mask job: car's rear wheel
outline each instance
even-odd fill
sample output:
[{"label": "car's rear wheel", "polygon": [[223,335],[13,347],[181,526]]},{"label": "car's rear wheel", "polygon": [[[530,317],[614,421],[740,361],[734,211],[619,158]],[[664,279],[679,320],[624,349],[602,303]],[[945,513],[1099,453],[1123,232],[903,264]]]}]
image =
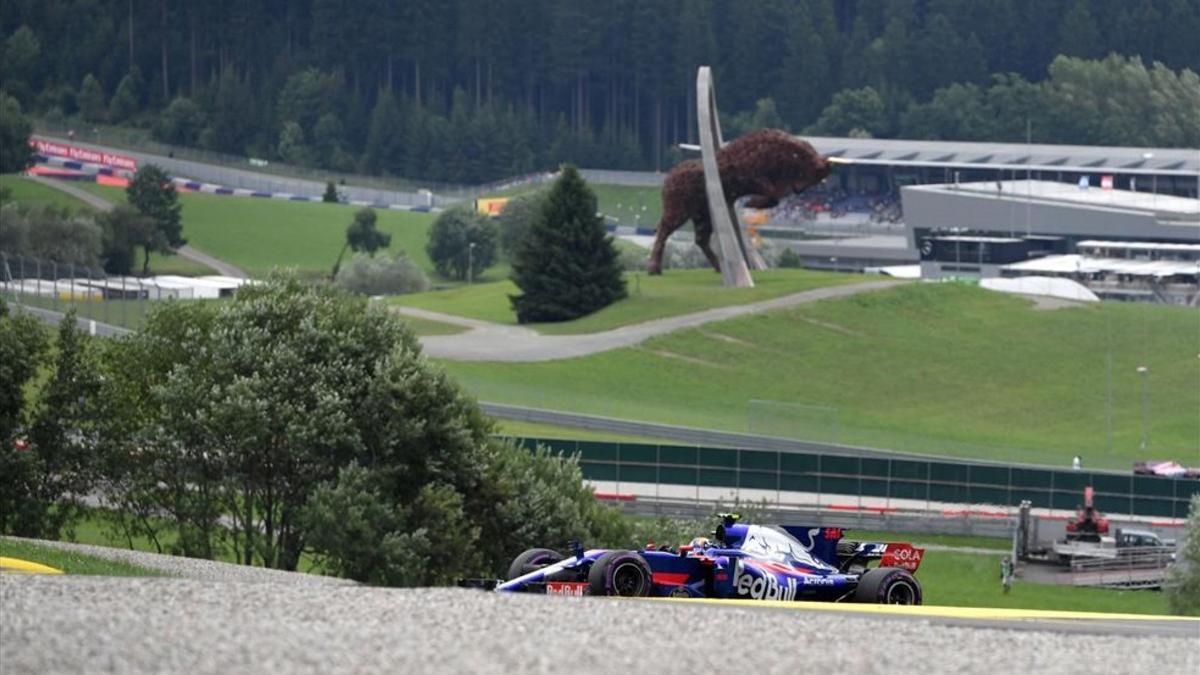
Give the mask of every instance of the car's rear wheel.
[{"label": "car's rear wheel", "polygon": [[525,551],[514,559],[509,568],[507,579],[511,580],[563,560],[565,556],[553,550],[537,548]]},{"label": "car's rear wheel", "polygon": [[588,578],[590,595],[599,596],[642,597],[649,595],[652,587],[652,575],[649,565],[641,555],[632,551],[611,551],[604,554],[593,563]]},{"label": "car's rear wheel", "polygon": [[922,592],[920,584],[910,573],[903,569],[891,567],[882,567],[869,570],[860,578],[859,584],[855,592],[854,601],[864,603],[906,605],[922,605]]}]

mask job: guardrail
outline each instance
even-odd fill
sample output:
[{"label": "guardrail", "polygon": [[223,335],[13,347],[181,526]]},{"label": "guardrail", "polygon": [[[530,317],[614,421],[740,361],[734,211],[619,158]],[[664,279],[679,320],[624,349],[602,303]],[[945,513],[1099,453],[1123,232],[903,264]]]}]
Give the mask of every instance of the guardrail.
[{"label": "guardrail", "polygon": [[1026,499],[1036,508],[1071,511],[1081,504],[1085,487],[1093,487],[1096,508],[1109,513],[1182,519],[1187,517],[1191,495],[1200,493],[1199,480],[1088,471],[1057,470],[1018,465],[982,464],[949,459],[941,460],[769,450],[532,438],[520,440],[527,448],[539,443],[567,454],[578,453],[585,478],[599,482],[693,486],[698,488],[722,488],[736,495],[743,490],[755,495],[765,491],[849,495],[886,500],[889,505],[982,504],[1015,507]]},{"label": "guardrail", "polygon": [[1133,588],[1154,588],[1161,587],[1166,578],[1167,568],[1175,559],[1175,549],[1171,547],[1139,547],[1135,549],[1116,549],[1116,556],[1101,558],[1076,558],[1071,561],[1071,585]]}]

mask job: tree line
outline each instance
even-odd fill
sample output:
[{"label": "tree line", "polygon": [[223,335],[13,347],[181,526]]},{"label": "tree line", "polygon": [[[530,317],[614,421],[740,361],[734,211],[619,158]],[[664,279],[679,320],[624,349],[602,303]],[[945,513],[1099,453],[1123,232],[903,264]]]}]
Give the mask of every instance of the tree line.
[{"label": "tree line", "polygon": [[[15,312],[0,298],[0,376],[7,385],[0,394],[0,533],[51,539],[70,536],[80,521],[100,519],[128,542],[145,541],[159,552],[204,558],[229,557],[243,564],[297,570],[303,553],[321,560],[329,573],[387,586],[445,584],[462,575],[500,575],[520,551],[537,546],[564,547],[570,539],[627,549],[651,539],[670,541],[683,535],[668,522],[628,518],[596,501],[575,459],[494,437],[495,425],[461,387],[423,357],[416,337],[394,313],[323,283],[308,285],[291,275],[277,275],[262,284],[245,287],[228,303],[162,302],[151,311],[143,328],[122,341],[93,338],[80,331],[71,312],[53,335],[31,315]],[[86,498],[100,499],[101,509],[87,507]]]},{"label": "tree line", "polygon": [[49,204],[29,205],[9,200],[6,188],[0,188],[0,251],[12,256],[24,256],[63,266],[64,272],[76,266],[83,275],[101,269],[110,274],[125,275],[134,271],[139,249],[142,255],[141,275],[148,275],[151,254],[172,255],[187,242],[182,233],[182,207],[173,183],[161,168],[152,164],[143,164],[126,187],[126,202],[101,213],[70,209]]},{"label": "tree line", "polygon": [[[991,0],[893,0],[877,3],[818,0],[672,0],[587,3],[582,0],[360,0],[263,0],[184,3],[177,0],[13,0],[0,5],[3,85],[29,110],[45,116],[144,126],[164,141],[315,166],[459,182],[473,182],[569,162],[590,167],[661,169],[676,159],[670,148],[695,138],[694,76],[697,65],[714,65],[721,104],[731,127],[764,121],[800,132],[1023,140],[1028,117],[1034,142],[1129,144],[1126,129],[1137,127],[1147,100],[1184,107],[1196,97],[1200,7],[1188,0]],[[1038,111],[1048,102],[1034,94],[1048,81],[1070,82],[1074,68],[1101,79],[1077,80],[1099,93],[1109,84],[1150,97],[1125,101],[1114,96],[1096,112],[1075,101],[1066,108],[1118,120],[1109,124]],[[1168,113],[1166,123],[1146,125],[1146,145],[1196,145]],[[839,121],[848,110],[862,118],[854,127]],[[1111,52],[1130,59],[1102,67]]]}]

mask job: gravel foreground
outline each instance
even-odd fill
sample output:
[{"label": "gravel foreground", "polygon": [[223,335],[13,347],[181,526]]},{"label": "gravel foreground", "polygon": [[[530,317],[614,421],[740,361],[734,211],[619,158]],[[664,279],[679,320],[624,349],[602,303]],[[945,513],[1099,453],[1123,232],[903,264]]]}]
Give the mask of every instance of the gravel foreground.
[{"label": "gravel foreground", "polygon": [[322,584],[248,583],[163,578],[4,575],[0,577],[0,666],[2,673],[108,672],[137,673],[351,672],[410,673],[621,673],[651,668],[679,672],[746,671],[793,674],[801,670],[878,673],[1200,673],[1200,643],[1190,638],[1138,637],[936,625],[924,620],[878,620],[844,615],[578,598],[504,595],[460,589],[390,589]]},{"label": "gravel foreground", "polygon": [[315,585],[356,585],[355,581],[313,574],[305,574],[223,562],[159,554],[134,550],[63,542],[6,537],[13,540],[131,564],[154,570],[173,576],[196,580],[234,582]]}]

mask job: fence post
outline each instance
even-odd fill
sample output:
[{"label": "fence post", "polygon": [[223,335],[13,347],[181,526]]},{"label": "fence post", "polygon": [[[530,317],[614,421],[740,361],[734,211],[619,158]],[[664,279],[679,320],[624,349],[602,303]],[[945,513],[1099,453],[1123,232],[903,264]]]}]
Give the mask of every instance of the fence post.
[{"label": "fence post", "polygon": [[823,471],[823,454],[817,453],[817,470],[816,474],[817,482],[817,499],[816,504],[819,508],[822,502],[823,487],[822,483]]},{"label": "fence post", "polygon": [[51,261],[51,274],[53,275],[52,282],[52,292],[53,306],[56,311],[60,310],[57,283],[58,278],[56,261]]},{"label": "fence post", "polygon": [[615,443],[615,451],[616,455],[615,460],[615,469],[616,479],[615,483],[616,487],[615,491],[619,496],[621,492],[620,486],[621,484],[621,459],[620,442]]},{"label": "fence post", "polygon": [[782,451],[776,451],[777,460],[776,475],[777,510],[782,510],[781,497],[782,469]]},{"label": "fence post", "polygon": [[860,454],[856,457],[857,461],[857,502],[859,519],[862,515],[862,486],[863,474],[862,455]]},{"label": "fence post", "polygon": [[660,494],[661,478],[661,445],[656,443],[656,460],[655,503],[655,511],[656,515],[661,515],[661,498]]}]

